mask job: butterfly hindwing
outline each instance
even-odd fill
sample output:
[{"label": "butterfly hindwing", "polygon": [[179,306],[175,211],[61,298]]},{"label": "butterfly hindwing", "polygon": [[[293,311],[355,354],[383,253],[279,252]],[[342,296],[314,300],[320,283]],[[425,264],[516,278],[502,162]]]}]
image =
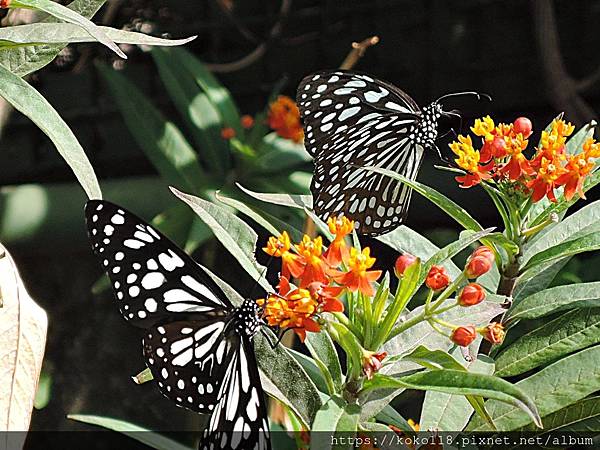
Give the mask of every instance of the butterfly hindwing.
[{"label": "butterfly hindwing", "polygon": [[229,363],[224,377],[223,394],[216,406],[199,448],[201,450],[206,450],[219,448],[253,450],[267,450],[271,449],[266,405],[257,364],[251,342],[246,338],[242,338],[240,350]]},{"label": "butterfly hindwing", "polygon": [[109,277],[123,317],[133,325],[146,328],[170,317],[200,313],[202,316],[211,315],[221,315],[234,308],[221,290],[199,265],[176,245],[150,225],[125,209],[106,201],[92,200],[86,204],[85,212],[88,231],[95,252],[101,259],[103,267]]},{"label": "butterfly hindwing", "polygon": [[149,329],[143,341],[144,357],[162,394],[173,401],[179,406],[201,413],[211,413],[222,395],[222,384],[226,369],[238,350],[239,340],[238,335],[225,333],[227,322],[226,318],[209,318],[204,320],[172,322]]}]

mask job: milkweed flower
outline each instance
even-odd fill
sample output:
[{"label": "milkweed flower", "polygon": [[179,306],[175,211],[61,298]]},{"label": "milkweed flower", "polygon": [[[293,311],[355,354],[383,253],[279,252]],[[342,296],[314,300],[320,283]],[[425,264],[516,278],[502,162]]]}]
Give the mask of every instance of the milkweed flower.
[{"label": "milkweed flower", "polygon": [[451,335],[451,341],[460,346],[465,347],[469,346],[475,339],[477,335],[476,330],[474,326],[468,325],[470,326],[464,326],[456,327],[453,331]]},{"label": "milkweed flower", "polygon": [[330,217],[327,222],[329,230],[335,237],[328,247],[324,254],[324,256],[328,264],[332,267],[337,267],[342,261],[346,261],[349,255],[349,251],[344,238],[351,233],[354,228],[354,221],[344,216],[339,217]]},{"label": "milkweed flower", "polygon": [[267,246],[263,248],[264,252],[272,256],[282,258],[282,276],[288,279],[292,276],[296,278],[302,275],[304,271],[305,263],[303,259],[298,255],[291,252],[291,244],[288,232],[284,231],[277,237],[271,236],[267,242]]},{"label": "milkweed flower", "polygon": [[480,152],[474,149],[471,137],[459,135],[458,138],[458,142],[454,142],[450,144],[451,150],[459,157],[454,160],[458,166],[467,172],[465,176],[460,176],[455,178],[461,185],[461,187],[470,187],[480,183],[483,180],[491,179],[491,175],[488,173],[491,166],[480,166]]},{"label": "milkweed flower", "polygon": [[382,274],[382,270],[369,270],[374,264],[376,259],[370,256],[370,249],[366,247],[360,251],[352,246],[347,264],[349,271],[345,272],[334,270],[331,271],[332,278],[338,283],[353,292],[358,291],[367,296],[373,296],[375,291],[371,283],[377,280]]},{"label": "milkweed flower", "polygon": [[304,264],[304,269],[301,274],[296,277],[300,279],[300,287],[305,287],[311,282],[316,281],[327,284],[328,280],[326,273],[327,268],[322,254],[323,250],[323,246],[322,237],[319,236],[312,240],[308,235],[304,235],[302,241],[296,245],[296,249]]},{"label": "milkweed flower", "polygon": [[449,285],[450,281],[450,277],[444,267],[437,265],[433,265],[430,269],[426,278],[425,283],[427,287],[435,291],[440,291],[438,290],[445,289]]},{"label": "milkweed flower", "polygon": [[387,352],[381,352],[377,353],[371,351],[363,350],[362,361],[362,369],[363,373],[368,379],[372,379],[374,374],[380,370],[382,366],[382,362],[387,356]]},{"label": "milkweed flower", "polygon": [[270,106],[267,121],[270,127],[281,137],[292,140],[296,142],[301,142],[304,135],[302,125],[300,121],[300,113],[298,107],[292,99],[286,96],[280,95]]},{"label": "milkweed flower", "polygon": [[501,323],[493,322],[488,325],[480,330],[478,330],[483,337],[483,338],[493,344],[499,344],[503,342],[505,335],[504,327]]}]

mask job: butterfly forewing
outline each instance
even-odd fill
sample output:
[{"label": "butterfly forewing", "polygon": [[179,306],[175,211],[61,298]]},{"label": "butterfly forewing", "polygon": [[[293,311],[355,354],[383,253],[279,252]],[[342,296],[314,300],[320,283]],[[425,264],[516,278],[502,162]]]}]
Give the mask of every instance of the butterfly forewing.
[{"label": "butterfly forewing", "polygon": [[153,227],[126,210],[107,201],[88,201],[85,211],[88,231],[94,251],[101,259],[104,268],[109,277],[123,317],[133,325],[146,328],[170,317],[199,313],[203,315],[221,315],[234,308],[217,285],[188,255]]},{"label": "butterfly forewing", "polygon": [[204,321],[182,322],[172,322],[149,329],[143,341],[144,355],[148,366],[151,370],[162,394],[174,401],[178,405],[200,413],[211,413],[222,395],[222,384],[226,369],[238,350],[240,343],[238,335],[224,333],[227,323],[225,318],[210,318]]},{"label": "butterfly forewing", "polygon": [[219,448],[253,450],[267,450],[271,449],[265,399],[260,383],[260,377],[257,365],[250,341],[246,338],[242,338],[242,345],[239,351],[229,363],[224,377],[223,394],[216,407],[200,446],[200,450],[206,450]]},{"label": "butterfly forewing", "polygon": [[433,144],[436,134],[437,106],[432,104],[422,111],[413,99],[397,87],[364,74],[344,71],[331,71],[312,74],[304,78],[298,89],[297,99],[305,129],[305,146],[314,159],[315,169],[311,187],[315,212],[324,220],[331,216],[344,215],[354,220],[359,234],[380,235],[397,227],[406,215],[411,193],[408,187],[388,177],[362,169],[367,166],[382,168],[396,172],[415,180],[422,160],[424,149]]}]

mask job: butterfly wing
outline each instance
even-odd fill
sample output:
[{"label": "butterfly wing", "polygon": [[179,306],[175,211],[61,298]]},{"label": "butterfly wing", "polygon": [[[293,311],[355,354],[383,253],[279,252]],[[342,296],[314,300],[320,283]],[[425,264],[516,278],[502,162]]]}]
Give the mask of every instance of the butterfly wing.
[{"label": "butterfly wing", "polygon": [[148,330],[143,340],[144,356],[162,394],[173,401],[179,406],[201,413],[211,413],[223,394],[222,384],[226,371],[239,345],[237,335],[225,333],[228,318],[215,318],[208,317],[204,320],[184,321],[172,322],[154,327]]},{"label": "butterfly wing", "polygon": [[299,85],[297,99],[305,126],[305,146],[314,159],[315,169],[311,187],[315,212],[324,220],[331,216],[344,215],[354,220],[359,234],[379,235],[396,228],[406,216],[411,194],[409,187],[389,177],[362,169],[366,166],[385,168],[415,180],[422,161],[424,146],[414,137],[422,120],[422,112],[412,98],[395,86],[360,73],[340,71],[320,72],[307,76]]},{"label": "butterfly wing", "polygon": [[164,320],[178,316],[183,320],[187,316],[192,317],[223,316],[234,307],[213,280],[207,275],[199,265],[176,245],[150,225],[125,209],[106,201],[93,200],[87,202],[85,211],[88,233],[95,253],[101,260],[104,268],[109,277],[123,317],[131,324],[143,328],[148,328]]},{"label": "butterfly wing", "polygon": [[247,338],[243,337],[238,351],[229,362],[223,381],[223,394],[212,415],[199,448],[205,450],[216,448],[259,450],[271,450],[266,404],[257,364],[251,342]]}]

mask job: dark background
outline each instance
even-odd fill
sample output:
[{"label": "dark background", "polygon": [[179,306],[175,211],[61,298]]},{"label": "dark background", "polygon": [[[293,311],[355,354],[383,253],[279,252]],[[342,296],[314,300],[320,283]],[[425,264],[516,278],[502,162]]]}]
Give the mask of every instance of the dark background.
[{"label": "dark background", "polygon": [[[599,1],[510,1],[374,0],[336,1],[206,0],[190,2],[136,0],[108,3],[94,19],[112,26],[150,29],[152,34],[179,37],[199,35],[188,47],[214,70],[217,76],[232,91],[242,113],[259,113],[274,86],[285,79],[284,92],[293,97],[300,78],[313,70],[337,67],[348,53],[351,43],[376,34],[381,42],[367,51],[355,68],[395,83],[422,105],[446,93],[473,89],[491,95],[493,102],[464,98],[449,100],[446,108],[463,111],[463,134],[473,119],[489,113],[497,121],[511,121],[518,116],[530,117],[537,132],[531,139],[536,143],[540,130],[561,111],[578,126],[594,118],[599,107],[600,56]],[[44,372],[51,381],[51,399],[45,408],[33,414],[32,429],[64,430],[85,428],[65,418],[67,413],[88,413],[116,417],[158,430],[197,428],[199,417],[174,408],[152,385],[134,386],[128,378],[143,369],[139,333],[122,322],[107,293],[93,297],[89,288],[102,272],[87,247],[83,223],[84,196],[73,176],[48,139],[24,117],[14,112],[1,122],[0,159],[0,238],[14,254],[30,292],[48,312],[49,326]],[[70,46],[55,62],[29,79],[39,89],[73,129],[94,165],[107,199],[119,202],[148,218],[175,202],[128,132],[113,101],[96,72],[94,62],[100,61],[121,69],[153,98],[167,116],[177,118],[149,56],[137,48],[128,48],[128,62],[116,61],[98,45]],[[441,161],[434,152],[427,154],[419,180],[457,199],[487,226],[498,224],[494,209],[479,190],[459,191],[451,175],[432,168]],[[458,233],[450,219],[415,195],[406,224],[433,239],[443,240]],[[225,251],[211,242],[198,252],[220,252],[212,269],[247,292],[252,284]],[[390,263],[395,255],[383,252],[379,264]],[[447,138],[438,144],[448,157]],[[418,419],[419,409],[407,412]]]}]

